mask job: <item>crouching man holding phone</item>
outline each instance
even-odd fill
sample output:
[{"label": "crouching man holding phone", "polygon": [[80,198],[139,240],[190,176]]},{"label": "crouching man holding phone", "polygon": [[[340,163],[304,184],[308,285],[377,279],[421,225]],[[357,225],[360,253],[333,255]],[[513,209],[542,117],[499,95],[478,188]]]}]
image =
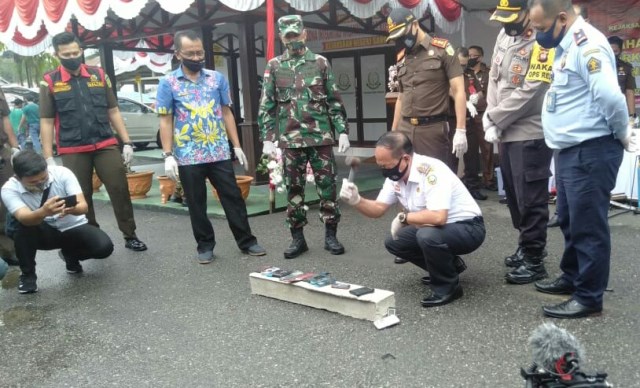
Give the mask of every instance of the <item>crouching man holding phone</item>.
[{"label": "crouching man holding phone", "polygon": [[88,225],[86,215],[88,208],[79,183],[76,177],[68,168],[60,166],[48,166],[42,155],[29,151],[24,151],[15,157],[13,161],[14,176],[5,183],[1,190],[2,200],[8,211],[14,218],[15,229],[13,236],[17,256],[22,273],[20,277],[18,291],[23,294],[38,292],[35,259],[37,250],[46,250],[61,249],[60,255],[66,263],[67,273],[82,273],[80,261],[93,258],[100,259],[110,256],[113,251],[113,244],[107,234],[93,225]]}]

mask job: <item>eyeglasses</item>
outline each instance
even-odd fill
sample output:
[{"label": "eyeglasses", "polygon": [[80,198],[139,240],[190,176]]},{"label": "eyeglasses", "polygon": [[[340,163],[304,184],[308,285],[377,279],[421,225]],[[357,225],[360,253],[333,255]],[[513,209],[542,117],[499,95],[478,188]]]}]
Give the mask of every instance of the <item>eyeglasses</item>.
[{"label": "eyeglasses", "polygon": [[186,58],[201,58],[205,56],[205,52],[203,51],[196,51],[184,52],[180,51],[181,55]]}]

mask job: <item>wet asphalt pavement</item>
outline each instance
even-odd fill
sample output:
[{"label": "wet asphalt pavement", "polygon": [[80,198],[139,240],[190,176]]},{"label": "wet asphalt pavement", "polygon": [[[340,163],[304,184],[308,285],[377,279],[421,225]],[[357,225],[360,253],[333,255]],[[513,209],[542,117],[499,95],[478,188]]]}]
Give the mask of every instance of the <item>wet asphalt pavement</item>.
[{"label": "wet asphalt pavement", "polygon": [[[97,204],[96,214],[103,228],[115,241],[115,252],[109,259],[85,261],[83,275],[69,275],[55,251],[38,253],[38,294],[19,295],[16,288],[18,272],[14,269],[3,281],[0,293],[0,387],[178,387],[523,387],[518,368],[531,362],[527,339],[533,329],[544,321],[541,305],[558,303],[564,298],[536,292],[532,285],[516,286],[505,284],[503,258],[515,250],[517,239],[506,208],[492,192],[488,201],[481,203],[487,227],[487,239],[480,249],[465,257],[469,269],[460,276],[465,297],[449,305],[426,310],[419,305],[427,290],[420,284],[421,270],[411,264],[395,265],[382,246],[393,215],[370,221],[344,205],[338,235],[348,251],[342,256],[332,256],[323,249],[323,229],[317,217],[317,205],[310,208],[310,225],[304,230],[311,250],[295,260],[284,260],[281,255],[289,240],[282,213],[250,218],[254,233],[269,253],[265,258],[248,257],[237,249],[225,220],[213,219],[218,241],[213,264],[200,266],[195,260],[195,248],[188,216],[135,209],[139,237],[149,245],[149,251],[138,253],[126,250],[108,203]],[[607,371],[616,387],[640,387],[640,325],[639,280],[640,217],[629,213],[610,218],[613,242],[610,290],[605,297],[605,310],[602,317],[556,322],[576,335],[587,349],[585,369]],[[340,280],[395,291],[400,325],[378,332],[370,322],[250,294],[248,274],[266,263],[306,271],[329,271]],[[549,230],[547,267],[552,277],[557,275],[562,242],[558,228]]]}]

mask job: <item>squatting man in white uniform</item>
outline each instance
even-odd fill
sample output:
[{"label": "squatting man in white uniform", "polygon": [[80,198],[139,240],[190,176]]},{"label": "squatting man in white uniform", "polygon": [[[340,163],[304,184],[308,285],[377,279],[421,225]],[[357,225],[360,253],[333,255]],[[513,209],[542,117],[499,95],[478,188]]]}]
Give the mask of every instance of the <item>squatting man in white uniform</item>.
[{"label": "squatting man in white uniform", "polygon": [[480,209],[464,185],[446,164],[437,159],[414,153],[410,139],[401,132],[388,132],[380,137],[376,145],[375,154],[376,161],[386,179],[376,200],[361,198],[356,185],[345,179],[340,192],[340,198],[368,217],[378,218],[399,201],[404,210],[395,217],[391,225],[391,234],[385,241],[385,247],[391,254],[407,260],[429,272],[430,277],[423,278],[423,282],[431,287],[431,295],[422,300],[422,307],[432,307],[450,303],[463,295],[458,276],[466,267],[459,255],[472,253],[484,242],[485,228]]}]

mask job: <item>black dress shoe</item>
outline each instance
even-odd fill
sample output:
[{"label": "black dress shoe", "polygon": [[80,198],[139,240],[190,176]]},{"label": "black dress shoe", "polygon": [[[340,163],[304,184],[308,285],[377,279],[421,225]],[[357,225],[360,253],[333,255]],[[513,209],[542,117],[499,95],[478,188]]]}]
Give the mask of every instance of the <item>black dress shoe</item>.
[{"label": "black dress shoe", "polygon": [[504,197],[502,197],[499,201],[500,204],[507,204],[507,200],[506,196]]},{"label": "black dress shoe", "polygon": [[536,282],[535,285],[536,290],[543,293],[561,295],[571,295],[575,291],[575,287],[570,283],[563,278],[564,277],[560,277],[550,282]]},{"label": "black dress shoe", "polygon": [[558,227],[559,225],[559,219],[557,215],[558,214],[554,214],[549,220],[547,224],[548,229],[549,228]]},{"label": "black dress shoe", "polygon": [[[454,264],[456,267],[457,273],[460,274],[466,270],[467,269],[467,265],[466,264],[460,256],[456,256],[454,260]],[[421,283],[425,285],[430,285],[431,283],[430,276],[425,276],[421,278]]]},{"label": "black dress shoe", "polygon": [[602,307],[593,307],[585,306],[572,298],[557,305],[547,306],[542,307],[545,315],[550,317],[564,319],[582,318],[584,317],[601,315]]},{"label": "black dress shoe", "polygon": [[472,190],[474,191],[470,191],[471,196],[476,200],[485,200],[489,197],[487,195],[483,194],[478,190]]},{"label": "black dress shoe", "polygon": [[403,264],[408,262],[408,260],[406,260],[400,257],[395,257],[394,259],[394,263],[397,264]]},{"label": "black dress shoe", "polygon": [[463,292],[462,288],[459,284],[451,294],[443,295],[433,294],[426,298],[422,300],[421,305],[424,307],[434,307],[444,305],[452,302],[457,299],[461,298],[463,296]]},{"label": "black dress shoe", "polygon": [[143,251],[147,250],[147,246],[141,241],[137,238],[126,238],[125,241],[125,247],[128,249],[135,251]]}]

